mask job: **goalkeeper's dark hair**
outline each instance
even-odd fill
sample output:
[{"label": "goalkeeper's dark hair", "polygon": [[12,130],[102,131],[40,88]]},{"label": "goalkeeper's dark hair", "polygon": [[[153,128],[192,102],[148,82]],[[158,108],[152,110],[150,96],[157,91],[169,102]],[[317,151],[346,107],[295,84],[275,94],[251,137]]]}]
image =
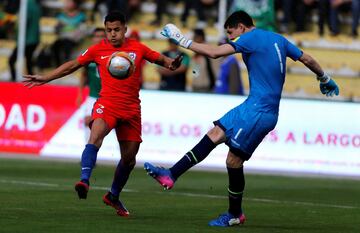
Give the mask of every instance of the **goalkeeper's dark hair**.
[{"label": "goalkeeper's dark hair", "polygon": [[113,11],[112,11],[106,15],[104,22],[105,25],[106,23],[107,22],[112,22],[119,21],[123,24],[126,24],[126,18],[124,14],[120,11],[115,10]]},{"label": "goalkeeper's dark hair", "polygon": [[240,10],[233,13],[228,17],[224,24],[224,27],[225,29],[230,28],[236,28],[239,23],[241,23],[245,25],[246,27],[250,27],[254,26],[253,20],[252,19],[250,15],[244,11]]}]

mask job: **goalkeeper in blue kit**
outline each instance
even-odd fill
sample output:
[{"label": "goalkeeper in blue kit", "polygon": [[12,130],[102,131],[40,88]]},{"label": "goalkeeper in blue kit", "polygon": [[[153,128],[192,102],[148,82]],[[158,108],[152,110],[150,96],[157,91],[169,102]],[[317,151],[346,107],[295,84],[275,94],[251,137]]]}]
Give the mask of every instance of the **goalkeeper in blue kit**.
[{"label": "goalkeeper in blue kit", "polygon": [[144,166],[145,170],[166,189],[171,189],[178,178],[185,172],[193,166],[205,159],[214,148],[224,142],[229,148],[226,160],[228,175],[228,194],[229,206],[228,210],[217,218],[209,222],[209,226],[217,226],[226,227],[245,223],[245,217],[242,207],[242,200],[245,183],[243,168],[244,162],[250,159],[254,151],[268,133],[275,128],[278,119],[279,105],[286,72],[286,58],[290,57],[293,61],[300,61],[315,74],[320,84],[320,92],[327,96],[339,95],[339,89],[336,83],[323,70],[316,60],[291,43],[284,37],[278,34],[256,28],[251,17],[245,11],[237,11],[228,17],[224,25],[230,42],[219,46],[214,46],[203,43],[197,43],[187,39],[175,25],[167,24],[160,33],[183,47],[212,58],[216,58],[236,53],[241,53],[249,75],[250,90],[248,98],[238,106],[232,109],[219,119],[214,122],[214,127],[202,138],[198,144],[169,169],[158,167],[146,162]]}]

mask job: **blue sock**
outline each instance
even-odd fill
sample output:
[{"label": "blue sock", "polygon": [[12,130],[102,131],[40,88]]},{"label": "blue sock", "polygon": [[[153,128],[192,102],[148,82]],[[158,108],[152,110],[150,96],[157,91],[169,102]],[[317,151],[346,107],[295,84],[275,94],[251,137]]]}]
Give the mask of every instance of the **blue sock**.
[{"label": "blue sock", "polygon": [[91,144],[87,144],[82,154],[81,163],[81,176],[80,178],[82,181],[89,182],[90,177],[93,169],[95,165],[97,157],[97,153],[99,149],[95,145]]},{"label": "blue sock", "polygon": [[174,166],[170,168],[172,175],[175,180],[179,177],[185,172],[193,166],[205,159],[209,154],[216,146],[206,134],[195,147],[184,155]]},{"label": "blue sock", "polygon": [[111,189],[111,193],[115,196],[118,197],[120,193],[125,185],[134,166],[130,166],[123,164],[121,160],[120,160],[115,171],[114,177]]}]

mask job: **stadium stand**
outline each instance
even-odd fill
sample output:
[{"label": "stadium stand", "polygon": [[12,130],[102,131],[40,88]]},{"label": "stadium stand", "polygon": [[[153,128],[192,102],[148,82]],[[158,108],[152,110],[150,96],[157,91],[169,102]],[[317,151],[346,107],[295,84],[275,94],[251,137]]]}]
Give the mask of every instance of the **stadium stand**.
[{"label": "stadium stand", "polygon": [[[314,56],[322,65],[336,80],[341,88],[341,95],[337,100],[354,101],[359,101],[360,97],[360,40],[352,37],[346,34],[341,34],[335,37],[326,31],[323,37],[319,36],[316,30],[316,17],[312,17],[314,24],[311,31],[307,32],[295,33],[287,35],[289,39]],[[135,15],[129,23],[129,29],[139,31],[141,39],[144,43],[157,50],[161,51],[166,48],[166,42],[159,33],[160,27],[151,26],[149,22],[155,20],[155,12],[156,6],[154,1],[143,1],[140,10],[140,14]],[[289,97],[310,98],[323,98],[319,92],[313,76],[302,66],[294,62],[288,62],[287,80],[284,87],[284,95]],[[48,14],[41,19],[41,45],[39,50],[45,46],[51,44],[56,38],[54,27],[56,24],[55,14],[62,8],[63,4],[62,0],[43,0],[43,6]],[[0,39],[0,81],[7,81],[9,78],[7,60],[10,53],[15,44],[14,40],[4,39]],[[154,89],[158,88],[159,78],[153,65],[146,65],[144,72],[144,87]],[[182,2],[170,5],[171,17],[163,17],[163,24],[170,21],[182,27],[180,16],[183,9]],[[205,29],[208,41],[216,43],[219,37],[219,33],[212,21]],[[196,24],[196,20],[195,12],[190,11],[187,27],[182,29],[184,33],[191,37],[192,25]],[[82,5],[87,15],[90,15],[94,2],[93,0],[88,0]],[[74,85],[78,82],[78,78],[67,78],[57,82],[61,84]],[[102,20],[98,14],[96,17],[95,24],[88,23],[89,28],[93,28],[97,26],[102,26]],[[242,76],[246,90],[248,87],[246,72],[244,65],[242,64]],[[77,49],[77,54],[89,44],[87,40],[81,47]],[[191,69],[188,74],[191,83]],[[242,62],[240,56],[238,56],[240,64]]]}]

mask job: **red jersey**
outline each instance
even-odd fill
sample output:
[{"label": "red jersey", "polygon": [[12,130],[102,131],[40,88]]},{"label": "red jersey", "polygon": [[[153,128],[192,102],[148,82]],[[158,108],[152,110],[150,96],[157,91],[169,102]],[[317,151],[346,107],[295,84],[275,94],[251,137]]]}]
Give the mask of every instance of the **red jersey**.
[{"label": "red jersey", "polygon": [[[133,39],[125,39],[125,40],[121,47],[113,47],[107,39],[103,39],[101,42],[88,48],[84,53],[80,55],[77,59],[81,65],[85,65],[91,62],[96,62],[101,82],[101,88],[99,100],[106,103],[112,107],[112,110],[117,112],[140,113],[140,103],[139,94],[141,82],[140,77],[141,70],[139,69],[144,59],[152,63],[158,59],[160,55],[158,52],[152,50],[143,44]],[[112,54],[117,51],[127,52],[133,60],[135,65],[135,71],[131,76],[123,80],[119,80],[111,76],[107,69],[107,63]]]}]

